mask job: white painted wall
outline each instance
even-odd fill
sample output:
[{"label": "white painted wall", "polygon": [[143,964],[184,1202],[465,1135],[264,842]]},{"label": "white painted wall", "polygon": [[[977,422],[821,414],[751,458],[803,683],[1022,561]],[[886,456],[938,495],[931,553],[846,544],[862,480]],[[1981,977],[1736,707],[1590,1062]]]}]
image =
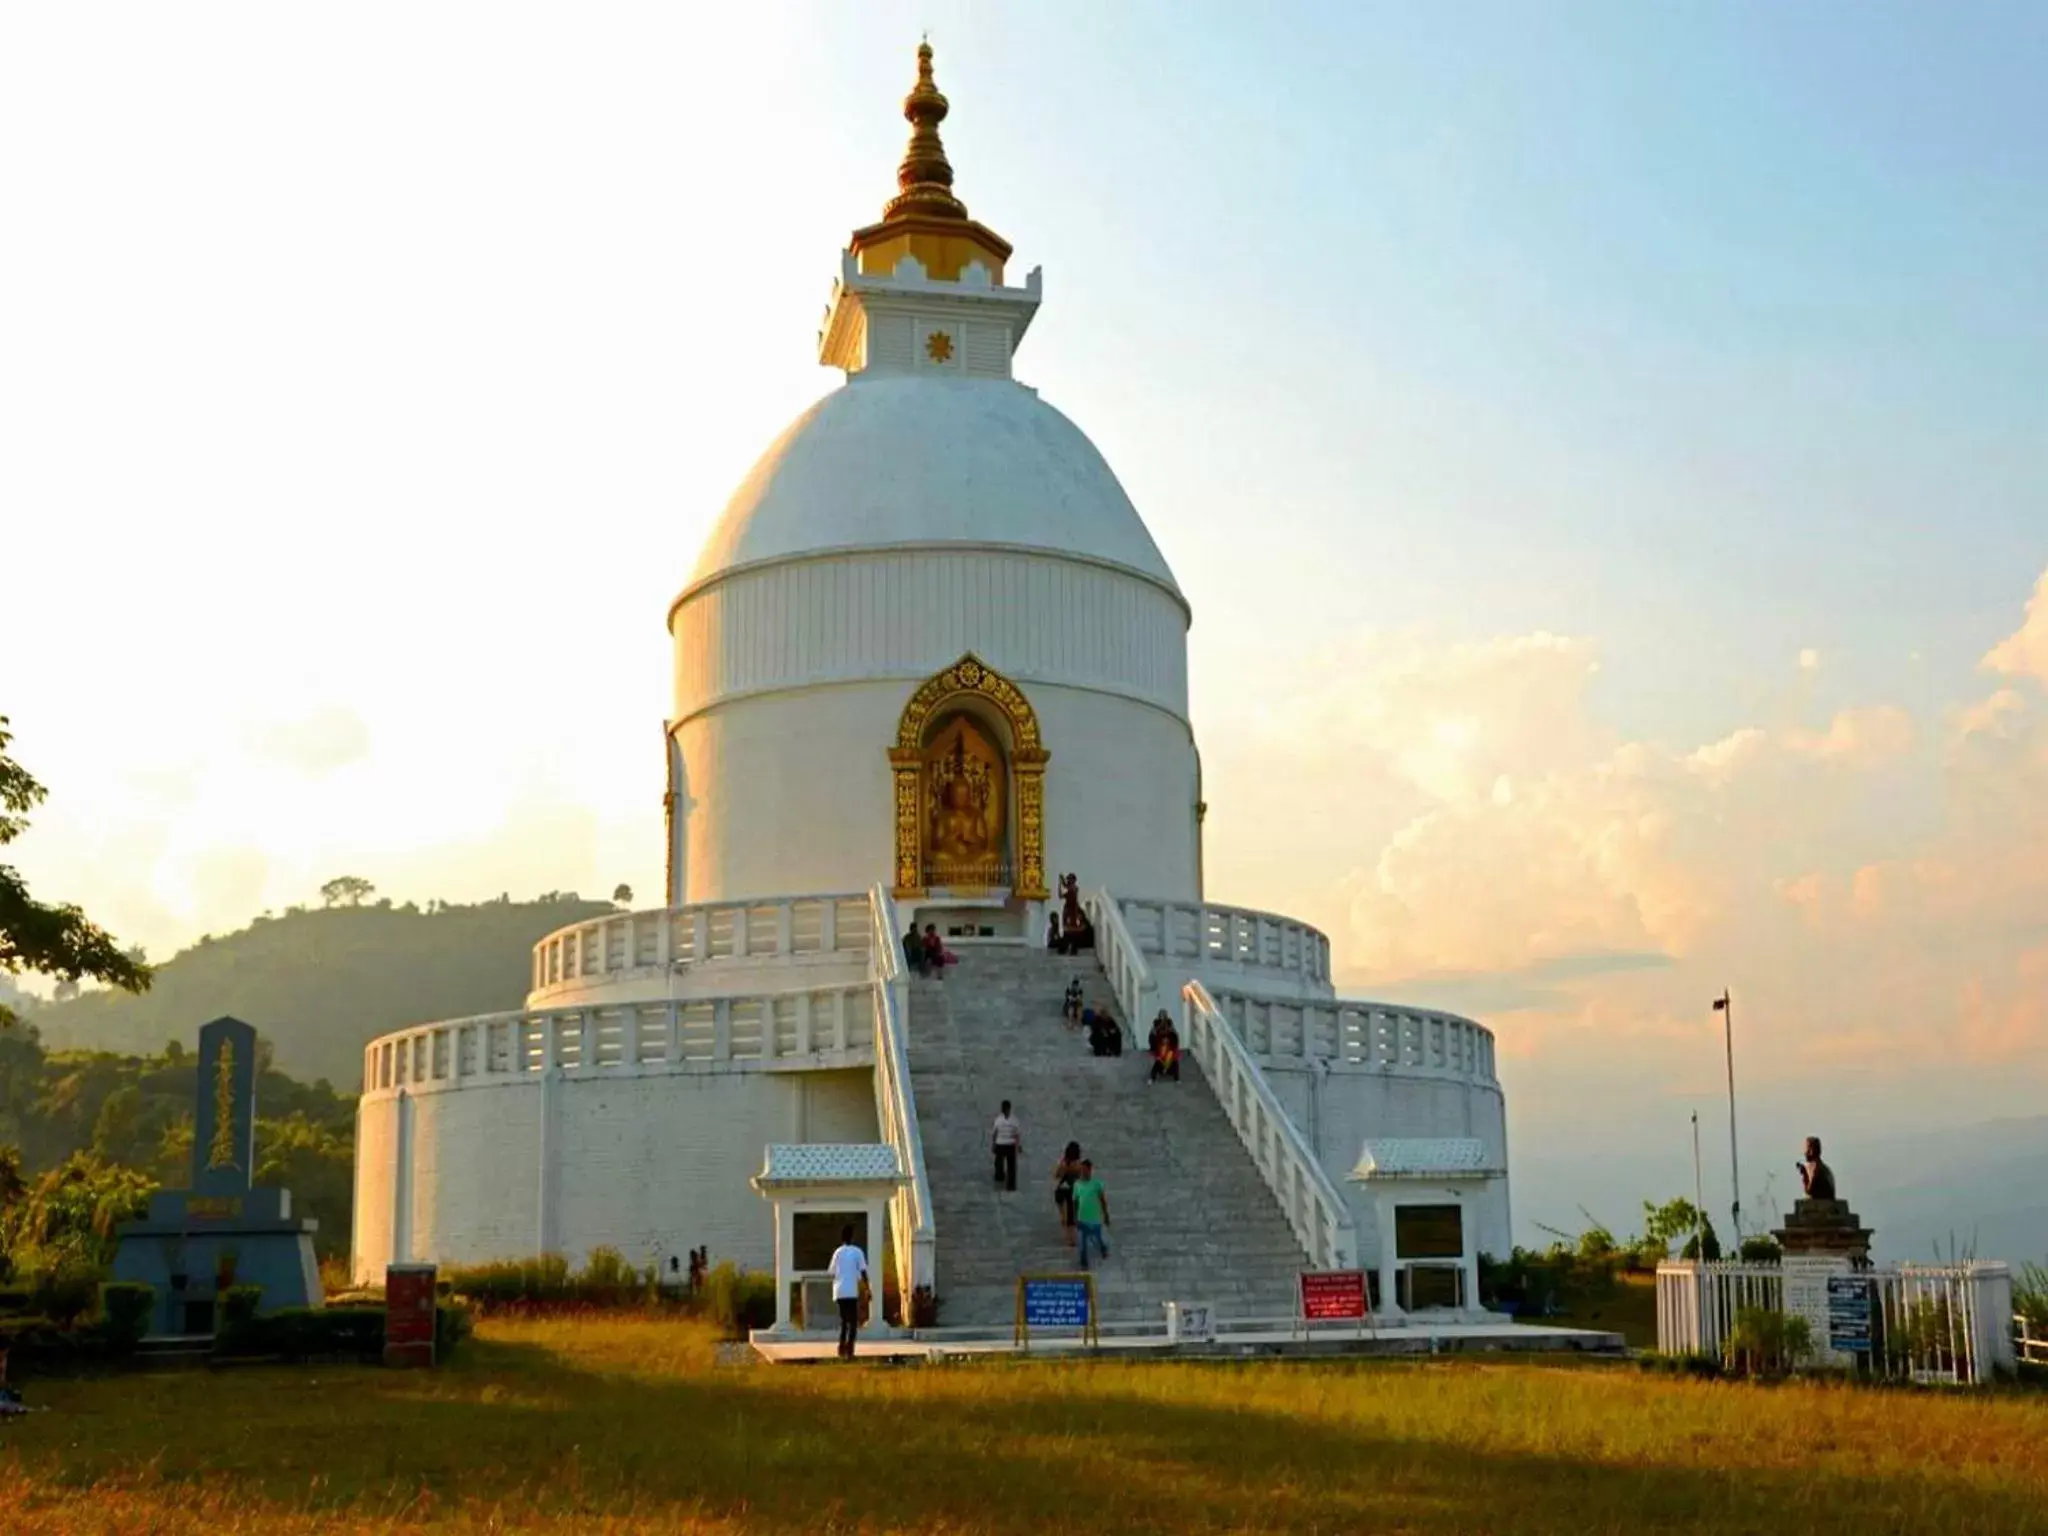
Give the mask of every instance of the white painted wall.
[{"label": "white painted wall", "polygon": [[[1286,1063],[1263,1057],[1260,1064],[1281,1103],[1309,1143],[1329,1178],[1345,1195],[1358,1229],[1362,1262],[1370,1269],[1379,1263],[1380,1241],[1376,1205],[1369,1190],[1347,1179],[1368,1137],[1475,1137],[1481,1141],[1495,1166],[1508,1167],[1503,1097],[1498,1087],[1392,1073],[1332,1071],[1326,1074],[1311,1063]],[[1508,1179],[1498,1179],[1476,1201],[1477,1250],[1504,1258],[1512,1248]]]},{"label": "white painted wall", "polygon": [[1085,687],[1154,703],[1185,719],[1187,707],[1186,637],[1189,610],[1170,588],[1111,564],[1038,552],[968,546],[838,552],[734,572],[691,594],[672,614],[676,721],[737,695],[826,683],[893,679],[914,685],[971,651],[1028,691],[1036,682]]},{"label": "white painted wall", "polygon": [[[699,713],[676,729],[686,788],[675,819],[685,903],[734,900],[791,892],[857,890],[890,877],[893,866],[893,781],[887,756],[902,709],[922,677],[958,659],[959,647],[915,678],[805,688],[735,699]],[[1045,843],[1049,879],[1071,869],[1084,880],[1192,900],[1198,878],[1195,828],[1196,760],[1189,727],[1176,715],[1124,696],[1043,683],[1024,685],[1051,757],[1045,773]]]},{"label": "white painted wall", "polygon": [[[366,1097],[359,1108],[354,1273],[359,1282],[377,1281],[393,1256],[391,1212],[410,1206],[405,1257],[450,1265],[558,1251],[579,1265],[596,1245],[614,1246],[639,1265],[700,1244],[747,1267],[767,1269],[774,1258],[771,1209],[748,1185],[769,1142],[872,1141],[878,1139],[871,1070],[817,1072],[698,1072],[640,1077],[586,1076],[526,1077],[468,1084],[454,1091]],[[396,1129],[401,1113],[411,1115],[409,1179],[399,1165]],[[548,1185],[545,1232],[540,1193]]]}]

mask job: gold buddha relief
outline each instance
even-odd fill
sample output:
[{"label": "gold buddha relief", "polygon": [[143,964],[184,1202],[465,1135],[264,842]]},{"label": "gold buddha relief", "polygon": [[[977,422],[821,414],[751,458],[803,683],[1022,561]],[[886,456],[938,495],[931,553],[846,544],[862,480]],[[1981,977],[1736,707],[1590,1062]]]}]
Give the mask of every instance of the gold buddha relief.
[{"label": "gold buddha relief", "polygon": [[970,716],[962,712],[942,722],[926,743],[922,776],[925,792],[925,843],[929,883],[940,886],[984,887],[1007,883],[1003,867],[1007,841],[1006,766],[1000,748]]},{"label": "gold buddha relief", "polygon": [[887,749],[894,789],[895,895],[918,897],[934,886],[960,890],[1005,887],[1020,900],[1045,900],[1044,775],[1050,755],[1041,742],[1036,713],[1020,687],[970,654],[920,683],[899,716],[895,743]]}]

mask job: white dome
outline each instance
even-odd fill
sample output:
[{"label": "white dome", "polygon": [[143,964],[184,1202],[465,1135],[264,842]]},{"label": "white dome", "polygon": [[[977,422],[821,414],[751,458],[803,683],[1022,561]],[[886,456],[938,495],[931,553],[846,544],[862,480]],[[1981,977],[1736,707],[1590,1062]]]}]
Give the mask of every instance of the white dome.
[{"label": "white dome", "polygon": [[1100,561],[1135,572],[1180,595],[1170,570],[1127,495],[1099,451],[1071,421],[1027,388],[1005,379],[958,379],[861,373],[818,401],[795,420],[762,455],[729,502],[705,545],[686,591],[732,569],[831,551],[951,544],[1024,547]]}]

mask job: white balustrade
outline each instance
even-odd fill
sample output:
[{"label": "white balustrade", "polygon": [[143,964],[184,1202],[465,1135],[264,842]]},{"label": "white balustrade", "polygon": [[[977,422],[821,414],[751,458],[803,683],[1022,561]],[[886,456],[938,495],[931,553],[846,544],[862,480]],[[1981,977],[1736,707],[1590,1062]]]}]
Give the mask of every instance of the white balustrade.
[{"label": "white balustrade", "polygon": [[1182,1042],[1210,1086],[1308,1256],[1311,1269],[1355,1268],[1360,1260],[1357,1233],[1348,1205],[1329,1179],[1237,1033],[1200,982],[1190,981],[1183,989]]},{"label": "white balustrade", "polygon": [[537,994],[570,984],[583,985],[636,972],[661,971],[673,965],[733,959],[772,959],[795,955],[861,955],[870,945],[868,902],[864,895],[827,895],[752,902],[730,902],[612,914],[574,924],[547,935],[533,946],[531,992]]},{"label": "white balustrade", "polygon": [[1486,1085],[1496,1083],[1493,1033],[1473,1021],[1442,1012],[1360,1000],[1284,1000],[1218,988],[1212,994],[1215,1002],[1254,1056],[1274,1060],[1301,1059],[1368,1071],[1439,1077]]},{"label": "white balustrade", "polygon": [[915,1098],[910,1079],[906,1023],[907,1010],[897,911],[886,887],[878,884],[869,893],[870,970],[874,1012],[873,1031],[877,1117],[882,1139],[894,1149],[908,1180],[891,1200],[890,1213],[904,1326],[911,1326],[912,1293],[917,1286],[934,1284],[935,1221]]},{"label": "white balustrade", "polygon": [[1229,967],[1244,971],[1247,980],[1272,979],[1327,992],[1330,984],[1330,945],[1326,936],[1310,925],[1276,914],[1215,904],[1124,896],[1118,899],[1125,923],[1143,954],[1187,961],[1205,969]]},{"label": "white balustrade", "polygon": [[1094,928],[1095,956],[1132,1031],[1145,1031],[1158,1005],[1156,988],[1143,952],[1124,919],[1124,908],[1105,889],[1088,892],[1082,903]]},{"label": "white balustrade", "polygon": [[364,1093],[413,1092],[492,1084],[556,1068],[569,1075],[649,1076],[677,1072],[743,1069],[810,1069],[867,1065],[873,1060],[875,1012],[871,985],[859,983],[827,988],[694,1000],[659,1000],[596,1006],[511,1011],[419,1026],[380,1036],[365,1048]]}]

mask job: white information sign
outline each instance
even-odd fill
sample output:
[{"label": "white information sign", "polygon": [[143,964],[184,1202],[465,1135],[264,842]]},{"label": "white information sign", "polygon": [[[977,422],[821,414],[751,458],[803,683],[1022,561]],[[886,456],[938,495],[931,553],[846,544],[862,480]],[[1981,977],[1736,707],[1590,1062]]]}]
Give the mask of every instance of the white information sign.
[{"label": "white information sign", "polygon": [[1202,1302],[1173,1302],[1166,1305],[1168,1342],[1209,1342],[1215,1338],[1213,1316],[1210,1304]]},{"label": "white information sign", "polygon": [[1830,1322],[1829,1279],[1852,1273],[1848,1258],[1828,1255],[1787,1255],[1781,1262],[1784,1292],[1783,1309],[1786,1314],[1804,1318],[1809,1326],[1813,1347],[1811,1364],[1824,1367],[1847,1368],[1853,1364],[1853,1356],[1830,1349]]}]

